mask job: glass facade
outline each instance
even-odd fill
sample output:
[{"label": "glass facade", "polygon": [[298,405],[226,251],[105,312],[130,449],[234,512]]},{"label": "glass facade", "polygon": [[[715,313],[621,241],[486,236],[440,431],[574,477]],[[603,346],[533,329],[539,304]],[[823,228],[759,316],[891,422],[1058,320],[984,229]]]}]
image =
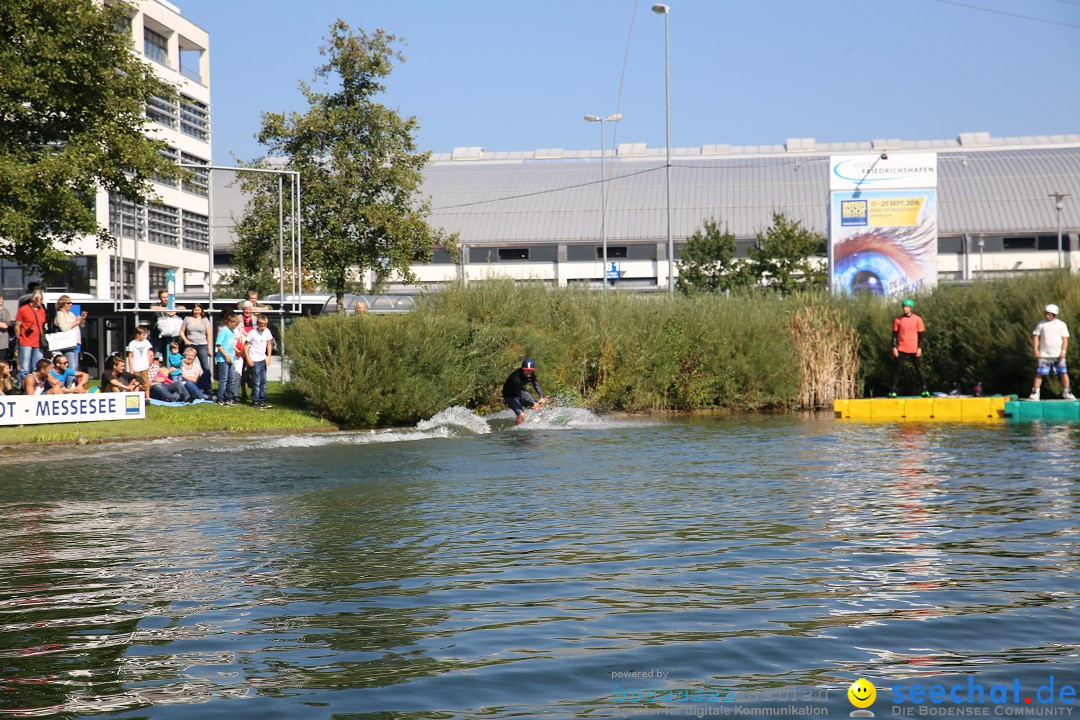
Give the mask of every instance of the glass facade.
[{"label": "glass facade", "polygon": [[209,139],[209,110],[206,104],[185,96],[181,96],[179,103],[180,132],[204,141]]},{"label": "glass facade", "polygon": [[160,64],[167,66],[169,65],[168,49],[168,39],[164,36],[148,28],[144,28],[144,54],[149,58]]},{"label": "glass facade", "polygon": [[209,252],[209,224],[207,216],[184,210],[182,214],[182,236],[184,249],[200,252]]},{"label": "glass facade", "polygon": [[152,205],[147,208],[148,230],[148,240],[153,243],[174,246],[179,246],[180,228],[179,209],[164,205]]}]

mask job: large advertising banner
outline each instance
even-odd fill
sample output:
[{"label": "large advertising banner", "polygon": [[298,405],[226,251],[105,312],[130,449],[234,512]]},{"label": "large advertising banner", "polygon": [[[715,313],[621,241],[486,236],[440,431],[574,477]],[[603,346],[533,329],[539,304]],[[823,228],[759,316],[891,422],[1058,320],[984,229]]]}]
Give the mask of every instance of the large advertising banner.
[{"label": "large advertising banner", "polygon": [[831,192],[829,234],[830,287],[836,293],[864,292],[896,298],[937,284],[937,255],[936,154],[910,154],[891,158],[875,155],[834,157],[830,159],[830,188]]},{"label": "large advertising banner", "polygon": [[116,420],[145,419],[144,393],[94,393],[82,394],[0,396],[0,426]]}]

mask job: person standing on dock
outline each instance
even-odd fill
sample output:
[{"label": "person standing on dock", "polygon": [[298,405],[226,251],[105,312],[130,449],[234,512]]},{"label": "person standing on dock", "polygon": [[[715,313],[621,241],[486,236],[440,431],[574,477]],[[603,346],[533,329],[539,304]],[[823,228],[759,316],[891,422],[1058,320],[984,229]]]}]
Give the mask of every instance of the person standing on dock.
[{"label": "person standing on dock", "polygon": [[902,369],[905,363],[909,361],[914,365],[920,381],[922,397],[930,397],[921,363],[922,353],[926,328],[921,317],[914,312],[915,301],[906,298],[902,302],[902,314],[894,319],[892,327],[893,336],[892,354],[895,359],[895,367],[891,391],[887,397],[896,398]]},{"label": "person standing on dock", "polygon": [[1069,333],[1066,323],[1058,319],[1059,309],[1056,304],[1048,304],[1044,310],[1045,319],[1039,322],[1033,332],[1033,346],[1037,367],[1029,400],[1040,400],[1041,385],[1044,378],[1052,372],[1060,377],[1062,387],[1062,398],[1068,400],[1075,399],[1070,387],[1070,382],[1067,373],[1066,355]]},{"label": "person standing on dock", "polygon": [[[516,415],[515,425],[519,425],[524,421],[525,417],[524,409],[530,409],[546,403],[547,399],[543,394],[537,379],[535,361],[531,358],[524,358],[520,368],[513,371],[504,383],[502,391],[504,401]],[[535,399],[525,388],[530,383],[538,395],[540,400]]]}]

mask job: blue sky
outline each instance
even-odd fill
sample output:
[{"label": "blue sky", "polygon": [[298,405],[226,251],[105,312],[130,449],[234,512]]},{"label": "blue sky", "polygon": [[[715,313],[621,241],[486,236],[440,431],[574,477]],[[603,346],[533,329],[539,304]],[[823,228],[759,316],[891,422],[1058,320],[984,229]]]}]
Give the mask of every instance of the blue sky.
[{"label": "blue sky", "polygon": [[[779,144],[791,137],[814,137],[820,142],[872,140],[876,138],[939,139],[984,130],[995,136],[1080,133],[1080,0],[742,0],[670,0],[672,146]],[[384,102],[420,119],[420,149],[448,152],[458,146],[480,146],[488,150],[585,149],[599,146],[599,126],[584,122],[582,115],[623,113],[616,141],[664,146],[664,20],[651,11],[652,0],[474,0],[467,2],[404,0],[175,0],[184,15],[211,33],[214,162],[231,165],[233,156],[250,161],[264,153],[253,138],[264,111],[304,111],[297,81],[311,79],[328,26],[340,16],[354,28],[383,28],[407,40],[406,61],[390,76]]]}]

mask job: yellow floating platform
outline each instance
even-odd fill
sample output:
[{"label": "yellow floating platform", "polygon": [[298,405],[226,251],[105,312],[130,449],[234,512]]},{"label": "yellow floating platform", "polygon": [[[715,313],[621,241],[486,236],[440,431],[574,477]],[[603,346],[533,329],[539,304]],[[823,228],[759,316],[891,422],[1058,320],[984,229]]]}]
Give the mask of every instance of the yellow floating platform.
[{"label": "yellow floating platform", "polygon": [[914,397],[859,399],[842,399],[834,401],[835,418],[881,421],[944,421],[967,422],[995,422],[1005,420],[1005,402],[1015,400],[1015,396],[961,398],[951,397],[934,397],[928,398]]}]

